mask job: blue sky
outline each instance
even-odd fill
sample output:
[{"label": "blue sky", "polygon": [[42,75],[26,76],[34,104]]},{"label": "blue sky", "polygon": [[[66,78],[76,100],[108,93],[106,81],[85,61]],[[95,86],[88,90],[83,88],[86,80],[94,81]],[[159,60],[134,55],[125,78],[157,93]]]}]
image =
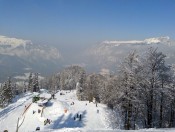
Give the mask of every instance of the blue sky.
[{"label": "blue sky", "polygon": [[175,40],[175,0],[0,0],[0,35],[25,39],[29,39],[36,43],[53,44],[59,47],[69,47],[70,45],[76,47],[82,47],[87,46],[98,43],[105,40],[130,40],[137,39],[139,40],[151,37],[169,36]]}]

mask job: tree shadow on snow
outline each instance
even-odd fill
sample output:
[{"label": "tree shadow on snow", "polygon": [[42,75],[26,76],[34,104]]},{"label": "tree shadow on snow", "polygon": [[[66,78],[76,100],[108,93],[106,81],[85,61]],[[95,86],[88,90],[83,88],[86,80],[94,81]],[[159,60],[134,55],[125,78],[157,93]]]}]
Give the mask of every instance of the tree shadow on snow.
[{"label": "tree shadow on snow", "polygon": [[[0,118],[2,118],[3,116],[8,116],[8,113],[10,113],[17,108],[24,105],[23,105],[25,102],[22,103],[18,105],[14,105],[12,104],[10,106],[8,106],[2,110],[0,113]],[[4,118],[5,118],[5,117]]]},{"label": "tree shadow on snow", "polygon": [[[29,96],[32,94],[28,94],[26,95],[21,95],[20,98],[13,99],[13,102],[4,108],[2,109],[4,110],[0,111],[0,118],[4,119],[7,115],[8,116],[9,113],[12,113],[12,111],[19,107],[23,106],[28,100],[32,98],[32,97]],[[27,97],[28,96],[28,98],[26,98],[26,100],[18,104],[15,104],[15,102],[16,102],[20,99],[24,97]]]},{"label": "tree shadow on snow", "polygon": [[[77,116],[77,114],[73,115],[75,114],[64,115],[60,116],[57,120],[53,121],[51,125],[49,126],[48,127],[48,128],[53,129],[68,128],[75,128],[79,127],[80,128],[84,126],[85,126],[86,118],[85,119],[87,112],[85,111],[81,112],[77,112],[80,114],[81,114],[81,120],[78,119],[80,118],[76,118]],[[74,119],[75,116],[75,121]]]}]

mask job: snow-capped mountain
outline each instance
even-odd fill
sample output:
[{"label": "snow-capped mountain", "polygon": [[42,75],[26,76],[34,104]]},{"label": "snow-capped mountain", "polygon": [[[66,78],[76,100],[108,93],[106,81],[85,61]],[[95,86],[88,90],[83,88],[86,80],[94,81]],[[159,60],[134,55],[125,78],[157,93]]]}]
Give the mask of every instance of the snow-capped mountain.
[{"label": "snow-capped mountain", "polygon": [[41,59],[48,59],[46,60],[53,59],[59,59],[61,57],[59,52],[58,49],[49,46],[43,45],[37,45],[33,44],[30,40],[26,40],[14,38],[9,38],[4,36],[0,36],[0,54],[4,55],[15,56],[23,58],[34,59],[40,58]]},{"label": "snow-capped mountain", "polygon": [[167,60],[170,64],[171,63],[175,62],[175,41],[171,39],[169,38],[171,37],[165,36],[167,37],[162,37],[150,38],[142,40],[138,40],[122,41],[107,41],[109,40],[104,41],[99,44],[98,44],[86,51],[86,55],[90,58],[88,61],[88,63],[92,63],[94,67],[98,66],[101,69],[105,68],[110,69],[116,69],[116,68],[121,62],[128,53],[134,50],[138,51],[139,53],[144,54],[146,50],[150,47],[154,47],[158,48],[158,50],[163,52],[163,53],[167,55]]},{"label": "snow-capped mountain", "polygon": [[109,44],[114,45],[115,43],[115,46],[118,46],[122,44],[161,44],[159,43],[166,44],[170,44],[171,43],[170,39],[171,38],[167,36],[165,37],[160,37],[154,38],[150,38],[143,40],[137,40],[123,41],[107,41],[107,40],[102,42],[102,44]]},{"label": "snow-capped mountain", "polygon": [[15,38],[11,38],[4,36],[0,36],[0,69],[1,67],[0,74],[0,80],[2,77],[3,79],[5,75],[11,76],[17,72],[17,73],[21,73],[23,71],[27,68],[30,68],[32,72],[33,71],[37,71],[42,73],[46,73],[51,70],[56,70],[54,69],[58,68],[58,64],[59,64],[61,59],[61,55],[57,48],[45,45],[41,45],[33,44],[32,41],[28,40],[19,39]]}]

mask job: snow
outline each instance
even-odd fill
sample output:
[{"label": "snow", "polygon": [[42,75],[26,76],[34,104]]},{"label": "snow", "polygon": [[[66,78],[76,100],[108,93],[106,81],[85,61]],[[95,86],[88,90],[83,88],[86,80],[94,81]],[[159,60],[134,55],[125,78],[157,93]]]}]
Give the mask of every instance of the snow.
[{"label": "snow", "polygon": [[[21,98],[14,103],[3,109],[0,109],[0,132],[6,129],[11,132],[16,130],[17,122],[18,117],[19,119],[19,132],[26,132],[35,131],[36,127],[40,127],[41,131],[65,132],[69,132],[69,131],[73,132],[84,131],[90,132],[95,131],[125,131],[118,128],[114,127],[114,124],[120,126],[120,121],[119,115],[114,114],[115,112],[108,109],[106,105],[102,104],[98,104],[98,108],[93,102],[89,103],[88,101],[78,101],[76,97],[76,91],[60,91],[55,95],[55,99],[52,99],[48,102],[46,107],[42,107],[38,106],[38,103],[32,103],[32,97],[39,94],[38,93],[30,94],[26,94]],[[175,129],[144,129],[139,131],[174,131]],[[42,93],[38,96],[50,98],[51,96],[47,91],[42,89]],[[52,123],[44,125],[44,120],[50,119]],[[80,115],[81,113],[81,120],[77,119],[77,114]],[[38,109],[42,110],[43,108],[43,112],[38,113]],[[61,92],[64,95],[60,95]],[[70,105],[73,103],[74,101],[74,105]],[[32,112],[35,111],[35,113]],[[75,121],[74,119],[75,116]]]},{"label": "snow", "polygon": [[0,131],[3,130],[8,129],[6,130],[13,131],[16,129],[16,123],[18,119],[18,117],[20,117],[25,108],[25,104],[26,106],[29,105],[31,103],[31,99],[32,95],[31,94],[27,94],[22,98],[21,98],[14,103],[9,105],[9,106],[5,108],[0,110]]},{"label": "snow", "polygon": [[14,38],[10,38],[5,36],[0,36],[0,45],[8,45],[14,48],[19,47],[17,46],[21,46],[25,47],[27,43],[28,44],[32,44],[33,43],[29,40],[26,40]]},{"label": "snow", "polygon": [[160,37],[150,38],[143,40],[136,40],[122,41],[109,41],[107,40],[102,42],[102,44],[115,44],[115,46],[119,46],[121,44],[152,44],[165,43],[169,44],[170,37],[166,36],[164,37]]}]

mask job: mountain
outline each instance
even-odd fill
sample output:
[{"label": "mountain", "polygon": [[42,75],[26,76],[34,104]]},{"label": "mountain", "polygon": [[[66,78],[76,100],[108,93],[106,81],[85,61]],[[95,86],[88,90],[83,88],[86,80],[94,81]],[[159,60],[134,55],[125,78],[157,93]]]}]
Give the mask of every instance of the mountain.
[{"label": "mountain", "polygon": [[79,50],[77,49],[75,53],[72,54],[65,52],[63,57],[60,52],[57,48],[51,46],[34,44],[31,40],[25,40],[16,38],[12,38],[4,36],[0,36],[0,81],[5,80],[9,76],[15,76],[24,75],[24,73],[35,72],[40,72],[42,76],[48,75],[65,67],[72,65],[78,65],[82,66],[86,68],[87,72],[100,72],[104,74],[111,72],[116,70],[119,65],[127,55],[131,51],[135,50],[141,55],[145,53],[149,47],[159,48],[157,49],[167,55],[166,59],[167,63],[171,64],[175,62],[175,41],[168,36],[164,37],[149,38],[142,40],[117,41],[109,41],[107,40],[102,42],[87,49],[83,52],[85,50]]},{"label": "mountain", "polygon": [[0,36],[0,80],[3,79],[8,76],[18,75],[27,71],[29,72],[31,71],[36,72],[40,72],[43,74],[50,73],[54,71],[59,67],[61,59],[62,58],[60,53],[57,48],[45,45],[41,45],[33,44],[32,41],[28,40],[19,39],[15,38],[11,38],[4,36]]},{"label": "mountain", "polygon": [[169,38],[171,37],[165,36],[167,37],[163,37],[149,38],[144,40],[140,40],[120,41],[104,41],[99,44],[96,45],[87,50],[86,53],[87,58],[89,58],[87,62],[85,63],[90,64],[92,64],[91,69],[104,69],[116,70],[119,65],[127,55],[130,52],[134,50],[136,50],[140,55],[144,54],[149,47],[152,47],[159,48],[157,49],[167,55],[166,61],[171,64],[175,62],[175,41],[171,39]]}]

